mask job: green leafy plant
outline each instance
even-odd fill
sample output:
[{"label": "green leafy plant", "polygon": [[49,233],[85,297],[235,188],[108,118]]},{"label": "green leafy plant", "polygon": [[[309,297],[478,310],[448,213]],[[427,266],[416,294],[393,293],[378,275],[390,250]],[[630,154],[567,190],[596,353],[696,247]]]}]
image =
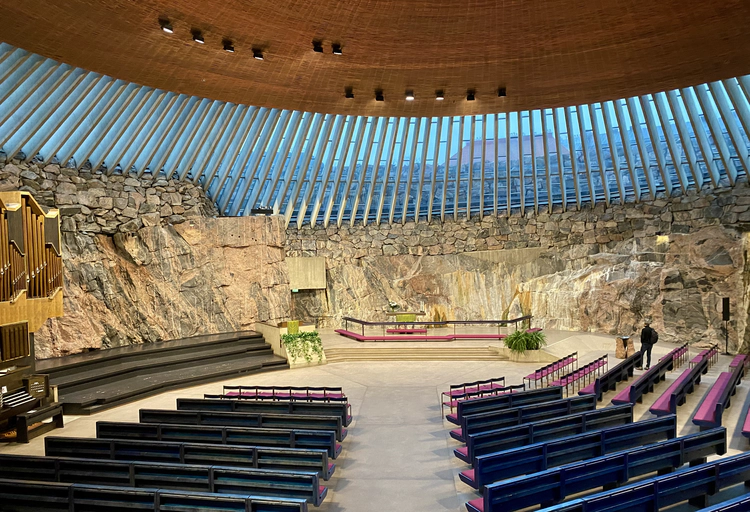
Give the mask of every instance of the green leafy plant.
[{"label": "green leafy plant", "polygon": [[546,346],[546,336],[541,332],[533,332],[531,333],[524,330],[519,330],[507,336],[504,340],[504,345],[514,353],[522,354],[529,350],[538,350],[544,346]]},{"label": "green leafy plant", "polygon": [[321,338],[317,331],[305,332],[289,333],[281,335],[281,342],[293,362],[302,357],[308,363],[312,362],[313,356],[317,356],[317,362],[321,362],[323,357],[323,350]]}]

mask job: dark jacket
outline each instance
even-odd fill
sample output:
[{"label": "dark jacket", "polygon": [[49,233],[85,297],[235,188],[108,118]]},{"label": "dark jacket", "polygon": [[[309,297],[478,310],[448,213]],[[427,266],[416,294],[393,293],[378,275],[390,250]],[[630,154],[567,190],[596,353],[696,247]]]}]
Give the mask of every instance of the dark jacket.
[{"label": "dark jacket", "polygon": [[653,345],[652,340],[652,333],[655,331],[649,326],[647,326],[642,329],[641,334],[641,344],[648,345]]}]

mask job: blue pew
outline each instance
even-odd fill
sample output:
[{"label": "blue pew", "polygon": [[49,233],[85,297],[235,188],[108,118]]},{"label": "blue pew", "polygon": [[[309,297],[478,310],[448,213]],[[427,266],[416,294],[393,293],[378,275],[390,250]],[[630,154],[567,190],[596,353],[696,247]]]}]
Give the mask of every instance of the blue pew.
[{"label": "blue pew", "polygon": [[554,401],[528,405],[469,415],[465,415],[462,419],[462,428],[450,431],[451,437],[461,442],[465,442],[465,437],[469,435],[510,426],[592,410],[596,408],[596,399],[592,396],[579,396]]},{"label": "blue pew", "polygon": [[674,366],[674,359],[671,357],[665,357],[655,364],[630,385],[626,387],[611,400],[612,404],[618,405],[629,403],[633,404],[642,402],[642,395],[653,391],[655,385],[664,380],[667,372],[672,370]]},{"label": "blue pew", "polygon": [[741,364],[733,368],[731,372],[722,372],[704,398],[693,418],[693,423],[700,426],[701,429],[721,426],[723,411],[731,405],[731,398],[736,392],[736,388],[744,375],[745,365]]},{"label": "blue pew", "polygon": [[745,512],[750,511],[750,493],[708,507],[703,509],[703,512]]},{"label": "blue pew", "polygon": [[657,471],[661,473],[670,472],[686,463],[699,464],[705,461],[707,456],[726,453],[726,429],[721,427],[662,442],[567,465],[533,474],[487,485],[484,489],[483,497],[467,504],[468,512],[511,512],[533,506],[558,503],[568,496],[600,487],[615,486],[626,482],[631,478]]},{"label": "blue pew", "polygon": [[473,469],[462,471],[459,475],[460,479],[468,485],[476,489],[480,489],[489,483],[546,470],[550,468],[584,460],[676,437],[676,416],[671,415],[663,417],[624,425],[550,441],[539,443],[480,456],[474,458]]},{"label": "blue pew", "polygon": [[632,423],[632,405],[628,404],[553,419],[500,429],[468,436],[466,446],[454,450],[454,454],[460,459],[470,464],[474,457],[507,449],[558,438],[566,437],[586,432],[624,424]]},{"label": "blue pew", "polygon": [[457,425],[461,425],[461,419],[464,415],[475,414],[498,409],[514,407],[527,404],[544,402],[563,398],[563,388],[558,386],[552,387],[492,396],[470,400],[462,401],[457,404],[457,410],[456,414],[450,414],[446,416],[447,420]]},{"label": "blue pew", "polygon": [[327,481],[335,471],[335,464],[329,462],[328,453],[324,450],[311,450],[307,449],[189,443],[156,441],[103,439],[62,437],[49,436],[45,438],[45,452],[46,456],[84,458],[106,460],[120,460],[150,462],[163,462],[183,464],[214,465],[218,464],[226,466],[265,469],[276,469],[298,471],[315,471]]},{"label": "blue pew", "polygon": [[340,416],[345,427],[351,423],[350,404],[344,403],[299,402],[287,401],[257,401],[242,399],[211,399],[177,398],[176,410],[194,410],[260,413],[307,415],[330,416]]},{"label": "blue pew", "polygon": [[288,498],[303,499],[315,506],[320,506],[327,493],[327,488],[319,485],[318,473],[228,467],[178,464],[50,457],[0,454],[0,479],[16,479],[53,482],[58,481],[98,485],[112,485],[138,488],[151,487],[222,494],[247,494],[282,499]]},{"label": "blue pew", "polygon": [[160,424],[145,424],[122,422],[112,422],[98,421],[96,425],[98,439],[126,439],[201,443],[235,445],[270,446],[294,448],[325,449],[330,457],[336,459],[343,447],[336,442],[335,433],[331,431],[318,431],[295,429],[237,428],[228,427]]},{"label": "blue pew", "polygon": [[546,512],[642,512],[660,510],[669,506],[686,501],[695,506],[702,508],[707,507],[707,495],[712,495],[724,488],[744,482],[746,486],[750,483],[750,453],[742,453],[737,455],[722,458],[691,468],[666,475],[645,480],[609,491],[595,494],[543,509]]},{"label": "blue pew", "polygon": [[129,488],[53,482],[34,482],[2,479],[0,483],[0,494],[3,506],[13,510],[32,510],[36,512],[59,512],[63,510],[123,510],[164,512],[178,510],[220,510],[226,512],[308,512],[307,501],[298,499],[275,499],[250,495],[201,493],[148,488]]},{"label": "blue pew", "polygon": [[602,400],[603,394],[611,390],[615,390],[617,383],[624,381],[633,376],[635,368],[642,366],[642,353],[638,351],[615,366],[611,368],[601,376],[596,378],[594,382],[583,388],[579,391],[578,395],[595,395],[598,401]]},{"label": "blue pew", "polygon": [[338,441],[344,440],[348,434],[340,416],[316,416],[304,415],[226,412],[187,410],[180,411],[153,409],[139,409],[139,423],[175,424],[186,425],[209,425],[235,427],[277,428],[334,431]]},{"label": "blue pew", "polygon": [[676,414],[678,406],[683,404],[686,399],[686,395],[693,392],[696,385],[700,383],[702,375],[708,372],[709,357],[705,357],[692,367],[685,370],[652,405],[648,410],[654,415]]}]

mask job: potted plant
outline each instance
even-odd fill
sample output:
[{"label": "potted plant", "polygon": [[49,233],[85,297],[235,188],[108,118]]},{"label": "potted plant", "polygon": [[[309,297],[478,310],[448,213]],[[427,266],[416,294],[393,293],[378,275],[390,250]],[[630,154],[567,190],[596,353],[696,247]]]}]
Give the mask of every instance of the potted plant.
[{"label": "potted plant", "polygon": [[534,332],[528,332],[525,330],[518,330],[508,335],[503,341],[504,344],[512,353],[521,356],[525,354],[527,350],[538,350],[545,346],[546,346],[546,337],[544,333],[540,331]]},{"label": "potted plant", "polygon": [[308,363],[313,362],[313,356],[316,356],[318,363],[322,362],[324,352],[323,351],[322,342],[318,331],[300,331],[293,333],[291,327],[288,333],[281,335],[281,343],[292,362],[296,361],[302,357]]}]

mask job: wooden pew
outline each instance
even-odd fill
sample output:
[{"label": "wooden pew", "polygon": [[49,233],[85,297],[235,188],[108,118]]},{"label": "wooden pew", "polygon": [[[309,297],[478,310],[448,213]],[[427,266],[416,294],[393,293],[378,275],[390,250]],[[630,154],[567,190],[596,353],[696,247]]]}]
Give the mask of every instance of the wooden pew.
[{"label": "wooden pew", "polygon": [[606,373],[595,379],[595,381],[579,391],[578,395],[587,395],[592,394],[596,396],[598,401],[602,400],[603,394],[611,390],[615,390],[617,383],[628,380],[628,378],[633,376],[635,368],[642,365],[642,355],[639,350],[614,367],[609,369]]},{"label": "wooden pew", "polygon": [[744,482],[746,486],[750,481],[750,453],[742,453],[737,455],[721,458],[692,468],[666,475],[644,480],[608,491],[590,495],[547,508],[544,512],[612,512],[642,510],[661,510],[672,505],[686,501],[692,505],[702,508],[707,507],[707,496],[712,495],[725,488]]},{"label": "wooden pew", "polygon": [[97,438],[106,439],[126,439],[237,445],[242,445],[316,449],[325,449],[330,457],[334,459],[341,453],[342,446],[336,442],[335,432],[331,431],[320,431],[296,429],[242,428],[211,426],[177,425],[167,424],[147,424],[97,421]]},{"label": "wooden pew", "polygon": [[721,426],[723,411],[731,405],[731,398],[736,392],[736,388],[744,375],[745,367],[743,363],[733,368],[731,372],[722,372],[707,393],[698,409],[693,417],[692,422],[697,425],[702,429]]},{"label": "wooden pew", "polygon": [[700,362],[684,371],[654,403],[649,409],[651,413],[657,415],[676,414],[678,406],[685,403],[686,395],[694,391],[695,386],[701,382],[701,376],[708,372],[708,366],[709,360],[706,356]]},{"label": "wooden pew", "polygon": [[300,429],[313,430],[329,430],[335,432],[337,440],[342,441],[348,432],[343,426],[341,416],[323,416],[230,412],[222,412],[191,410],[181,411],[151,409],[139,409],[139,422],[144,423],[175,424],[188,425],[213,425],[233,427],[246,427]]},{"label": "wooden pew", "polygon": [[479,489],[492,482],[546,470],[551,468],[649,444],[676,437],[676,415],[662,417],[628,424],[521,447],[475,457],[473,461],[473,469],[463,471],[458,475],[462,481],[475,489]]},{"label": "wooden pew", "polygon": [[735,498],[702,509],[703,512],[745,512],[750,510],[750,494],[745,494]]},{"label": "wooden pew", "polygon": [[320,506],[327,493],[327,488],[320,485],[317,473],[213,466],[124,461],[105,461],[101,460],[0,454],[0,478],[42,481],[62,481],[100,485],[114,485],[126,487],[152,487],[223,494],[238,494],[251,493],[255,496],[302,499],[315,506]]},{"label": "wooden pew", "polygon": [[662,474],[673,470],[687,463],[704,462],[707,456],[726,453],[726,429],[719,428],[658,443],[563,466],[534,474],[494,483],[485,486],[482,498],[468,502],[467,509],[471,512],[511,512],[536,505],[544,506],[557,503],[569,496],[602,486],[608,487],[620,485],[635,477],[658,471]]},{"label": "wooden pew", "polygon": [[550,383],[551,386],[559,386],[564,387],[565,395],[569,397],[569,390],[571,386],[574,391],[581,388],[581,384],[588,384],[593,382],[594,378],[606,372],[608,367],[608,355],[606,354],[593,361],[582,366]]},{"label": "wooden pew", "polygon": [[25,510],[37,512],[58,512],[62,510],[123,510],[164,512],[179,510],[220,510],[224,512],[308,512],[307,501],[299,499],[275,499],[251,495],[202,493],[145,488],[129,488],[53,482],[33,482],[5,479],[0,481],[0,492],[4,506],[17,510]]},{"label": "wooden pew", "polygon": [[558,438],[566,437],[594,430],[601,430],[608,427],[632,423],[632,404],[627,404],[577,414],[573,415],[510,427],[468,436],[466,446],[454,450],[454,454],[460,459],[468,463],[472,463],[474,457],[507,449]]},{"label": "wooden pew", "polygon": [[490,379],[482,380],[451,385],[449,387],[449,391],[443,392],[442,395],[450,397],[455,397],[462,396],[468,393],[474,393],[484,391],[490,391],[494,389],[505,387],[505,377],[499,377]]},{"label": "wooden pew", "polygon": [[596,399],[592,396],[580,396],[576,397],[505,409],[464,416],[462,420],[462,427],[451,431],[450,436],[460,442],[465,442],[466,436],[510,426],[533,422],[596,409]]},{"label": "wooden pew", "polygon": [[54,437],[45,437],[45,455],[56,457],[68,457],[107,460],[120,460],[150,462],[165,462],[179,464],[194,464],[205,465],[218,464],[226,466],[263,469],[273,469],[297,471],[314,471],[327,481],[335,470],[335,464],[329,462],[328,453],[324,450],[313,450],[297,448],[280,448],[234,445],[222,445],[157,441]]},{"label": "wooden pew", "polygon": [[177,410],[193,410],[260,413],[332,416],[341,416],[343,426],[347,426],[351,423],[350,404],[340,403],[299,402],[285,401],[256,401],[236,399],[218,399],[214,400],[208,399],[178,398],[176,405]]},{"label": "wooden pew", "polygon": [[656,363],[629,386],[626,387],[611,400],[611,403],[617,405],[629,403],[633,404],[642,402],[642,395],[653,391],[655,385],[666,378],[666,372],[671,371],[674,367],[674,359],[670,356],[665,356]]},{"label": "wooden pew", "polygon": [[474,414],[499,409],[514,407],[522,405],[555,400],[563,398],[563,390],[559,387],[552,387],[487,397],[461,402],[458,404],[456,414],[446,416],[447,420],[454,424],[461,425],[461,418],[465,415]]}]

